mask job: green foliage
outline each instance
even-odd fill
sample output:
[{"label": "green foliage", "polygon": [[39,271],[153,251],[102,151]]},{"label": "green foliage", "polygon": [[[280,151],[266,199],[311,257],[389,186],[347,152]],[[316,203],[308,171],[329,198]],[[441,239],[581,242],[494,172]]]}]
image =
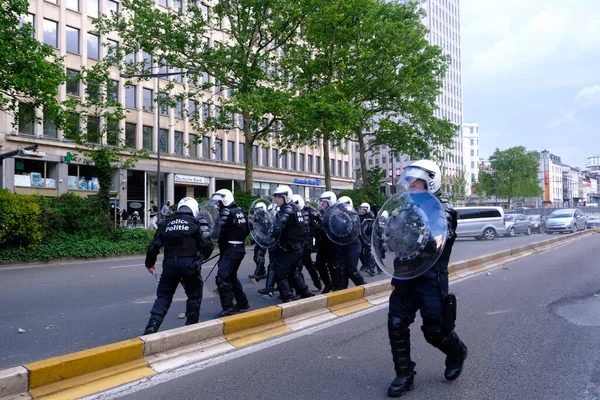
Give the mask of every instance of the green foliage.
[{"label": "green foliage", "polygon": [[479,175],[480,182],[479,186],[481,191],[487,194],[502,198],[507,199],[509,204],[511,200],[526,197],[535,197],[539,196],[543,193],[543,189],[539,186],[538,177],[539,162],[535,152],[531,152],[522,146],[515,146],[502,151],[498,149],[489,157],[492,173],[481,172]]},{"label": "green foliage", "polygon": [[347,190],[342,190],[338,198],[342,196],[347,196],[351,198],[353,202],[354,208],[357,209],[364,202],[368,203],[372,206],[380,207],[384,204],[387,199],[384,195],[381,194],[377,191],[372,191],[368,192],[362,189],[349,189]]},{"label": "green foliage", "polygon": [[46,242],[32,249],[18,248],[3,248],[0,252],[0,261],[25,261],[36,260],[47,261],[65,258],[89,258],[104,257],[128,254],[137,254],[145,252],[152,238],[152,232],[141,229],[134,229],[118,228],[110,236],[102,236],[84,237],[77,235],[56,234]]},{"label": "green foliage", "polygon": [[42,210],[37,196],[27,195],[16,195],[4,189],[0,189],[0,244],[7,246],[18,246],[24,248],[29,249],[42,242],[45,236],[42,220]]},{"label": "green foliage", "polygon": [[76,234],[86,237],[91,237],[97,234],[101,225],[102,219],[102,212],[97,202],[92,198],[83,198],[72,193],[68,193],[60,196],[48,199],[46,208],[49,221],[48,226],[52,232],[61,232],[70,235]]},{"label": "green foliage", "polygon": [[234,195],[235,202],[244,212],[248,213],[250,208],[250,207],[254,201],[260,197],[260,196],[252,194],[250,194],[246,192],[236,192]]},{"label": "green foliage", "polygon": [[[22,20],[28,15],[29,2],[25,0],[4,0],[0,10],[0,75],[0,111],[16,113],[20,102],[28,104],[34,108],[43,107],[46,115],[60,124],[61,114],[61,109],[57,99],[59,85],[64,83],[66,76],[64,68],[63,58],[57,57],[52,47],[37,40],[33,37],[34,29],[30,23],[22,24]],[[18,124],[17,117],[14,124]]]}]

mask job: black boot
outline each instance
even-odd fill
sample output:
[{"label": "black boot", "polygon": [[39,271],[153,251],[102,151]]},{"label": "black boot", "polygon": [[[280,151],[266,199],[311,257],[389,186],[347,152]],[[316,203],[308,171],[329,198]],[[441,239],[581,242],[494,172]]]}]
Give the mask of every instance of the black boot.
[{"label": "black boot", "polygon": [[289,284],[287,279],[281,279],[283,280],[278,280],[277,284],[280,290],[280,294],[282,302],[285,303],[292,301],[293,301],[293,296],[294,296],[291,290],[290,289]]},{"label": "black boot", "polygon": [[454,331],[446,333],[442,332],[437,332],[425,334],[426,341],[446,354],[445,366],[446,366],[444,374],[445,380],[454,381],[461,375],[464,362],[468,353],[466,345],[462,342]]},{"label": "black boot", "polygon": [[388,331],[393,359],[396,376],[395,380],[391,383],[388,389],[388,397],[399,397],[413,388],[415,371],[414,372],[415,363],[410,360],[410,332],[408,328],[408,324],[400,318],[395,316],[388,316]]},{"label": "black boot", "polygon": [[266,281],[265,288],[263,289],[258,290],[258,293],[265,295],[270,295],[268,296],[273,297],[274,291],[275,277],[275,273],[273,269],[271,264],[270,263]]},{"label": "black boot", "polygon": [[147,335],[155,333],[158,331],[161,325],[162,321],[158,321],[158,320],[152,317],[151,317],[144,331],[143,335]]},{"label": "black boot", "polygon": [[264,262],[258,262],[254,274],[250,275],[249,274],[249,279],[254,280],[257,282],[261,280],[261,279],[265,279],[267,276],[264,264]]},{"label": "black boot", "polygon": [[445,364],[446,368],[444,374],[445,379],[449,381],[453,381],[457,379],[461,375],[465,359],[467,358],[468,352],[466,345],[459,340],[459,345],[462,351],[457,354],[452,356],[448,355],[446,358]]},{"label": "black boot", "polygon": [[226,316],[232,315],[235,313],[234,306],[234,297],[231,283],[223,281],[217,276],[217,285],[222,311],[216,314],[214,318],[220,318]]}]

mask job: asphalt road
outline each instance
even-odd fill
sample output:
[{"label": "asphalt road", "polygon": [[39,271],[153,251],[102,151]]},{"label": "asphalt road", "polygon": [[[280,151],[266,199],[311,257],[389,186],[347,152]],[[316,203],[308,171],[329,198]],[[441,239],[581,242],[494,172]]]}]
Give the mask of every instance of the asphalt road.
[{"label": "asphalt road", "polygon": [[[490,275],[482,274],[451,284],[451,289],[457,294],[459,305],[458,333],[470,349],[463,376],[451,384],[443,379],[444,355],[425,342],[419,329],[421,322],[418,318],[412,328],[412,355],[417,364],[415,390],[402,397],[408,399],[459,399],[463,400],[498,399],[572,399],[585,400],[600,399],[600,292],[600,237],[593,236],[539,255],[521,260],[495,270]],[[286,341],[231,359],[188,370],[186,375],[122,397],[127,400],[148,399],[317,399],[385,399],[387,387],[394,375],[386,328],[386,309],[378,310]]]},{"label": "asphalt road", "polygon": [[[25,363],[132,338],[141,334],[147,322],[150,310],[155,299],[156,281],[146,271],[143,265],[143,257],[130,257],[107,260],[81,261],[71,263],[19,266],[0,266],[0,338],[0,368],[7,368]],[[499,238],[491,242],[462,239],[455,244],[452,259],[458,261],[546,239],[547,235],[532,235],[512,238]],[[249,298],[252,309],[273,305],[280,301],[276,298],[264,299],[256,290],[264,287],[264,281],[254,285],[247,277],[255,271],[251,251],[249,248],[238,275]],[[201,320],[209,320],[222,309],[215,293],[214,271],[205,284],[204,299],[201,310]],[[180,286],[170,310],[166,317],[161,330],[182,326],[185,322],[177,316],[185,311],[185,295]],[[383,274],[365,278],[368,282],[385,279]],[[203,277],[207,276],[214,263],[204,266]],[[305,273],[309,287],[313,288],[309,276]],[[22,328],[26,333],[17,333]]]}]

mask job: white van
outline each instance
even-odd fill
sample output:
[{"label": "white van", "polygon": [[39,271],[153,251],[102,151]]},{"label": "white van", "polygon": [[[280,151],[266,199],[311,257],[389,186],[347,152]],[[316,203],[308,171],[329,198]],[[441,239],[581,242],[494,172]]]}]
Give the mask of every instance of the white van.
[{"label": "white van", "polygon": [[459,207],[455,209],[457,212],[458,224],[456,232],[458,237],[474,237],[478,239],[492,240],[497,236],[506,234],[506,222],[503,207],[490,206],[476,207]]}]

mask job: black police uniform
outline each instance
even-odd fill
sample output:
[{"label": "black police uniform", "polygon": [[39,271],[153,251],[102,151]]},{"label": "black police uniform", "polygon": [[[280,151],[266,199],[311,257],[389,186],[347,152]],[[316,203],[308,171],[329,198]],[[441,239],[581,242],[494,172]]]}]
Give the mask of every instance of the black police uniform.
[{"label": "black police uniform", "polygon": [[[235,312],[246,310],[250,307],[241,283],[237,277],[237,273],[241,263],[246,253],[244,242],[249,233],[248,220],[246,215],[234,202],[228,207],[221,207],[220,212],[221,231],[218,243],[220,251],[220,256],[216,278],[216,283],[219,293],[222,310],[216,317],[221,317],[227,315],[231,315]],[[233,303],[234,297],[237,304]]]},{"label": "black police uniform", "polygon": [[324,211],[319,214],[319,223],[316,228],[315,233],[315,246],[317,251],[315,265],[319,273],[324,285],[323,293],[327,293],[336,290],[340,289],[340,277],[338,259],[338,255],[339,249],[337,245],[329,239],[324,230],[322,222],[322,216]]},{"label": "black police uniform", "polygon": [[397,377],[388,390],[388,394],[393,397],[399,397],[412,386],[414,378],[414,368],[416,364],[410,359],[410,332],[409,327],[414,321],[416,312],[419,308],[424,323],[421,328],[426,341],[446,354],[446,364],[445,376],[446,380],[456,380],[461,373],[464,360],[467,355],[467,348],[454,331],[454,324],[456,316],[456,303],[454,295],[448,293],[449,288],[448,277],[448,264],[456,236],[455,232],[457,224],[456,212],[447,201],[441,200],[446,212],[449,230],[444,250],[437,262],[425,273],[413,279],[407,280],[392,279],[394,289],[389,299],[388,331],[395,369]]},{"label": "black police uniform", "polygon": [[265,259],[266,249],[262,247],[256,242],[254,249],[253,260],[256,264],[256,268],[254,274],[250,275],[248,279],[253,279],[259,281],[266,278]]},{"label": "black police uniform", "polygon": [[173,296],[179,283],[183,284],[187,296],[186,311],[186,325],[198,323],[203,289],[203,281],[201,275],[201,261],[208,258],[213,250],[210,228],[206,220],[193,217],[191,211],[185,207],[187,210],[180,210],[160,224],[152,242],[148,248],[145,263],[146,268],[153,268],[161,248],[164,247],[163,269],[157,290],[157,298],[151,311],[151,316],[144,334],[154,333],[158,330],[171,304]]},{"label": "black police uniform", "polygon": [[310,292],[299,271],[301,264],[303,251],[302,246],[304,227],[304,218],[302,213],[294,203],[289,203],[283,205],[277,213],[275,218],[274,225],[275,230],[281,232],[280,239],[277,245],[270,254],[273,258],[275,277],[283,303],[293,300],[290,285],[300,297],[304,298],[314,296]]},{"label": "black police uniform", "polygon": [[[316,228],[319,223],[319,214],[317,210],[309,205],[305,205],[305,207],[301,210],[304,218],[304,232],[303,249],[302,264],[307,270],[316,289],[320,291],[322,290],[321,280],[318,272],[312,259],[313,243]],[[301,273],[302,268],[300,268]]]},{"label": "black police uniform", "polygon": [[[361,234],[361,242],[362,246],[360,256],[360,261],[362,265],[360,271],[365,270],[369,275],[374,276],[375,272],[375,263],[372,254],[371,247],[371,243],[366,241]],[[364,221],[369,219],[374,221],[375,217],[373,212],[369,211],[363,215],[359,215],[360,220],[361,224],[361,228]],[[364,232],[370,236],[372,233],[372,225],[368,232]]]},{"label": "black police uniform", "polygon": [[340,289],[344,289],[348,288],[350,279],[357,287],[366,283],[358,271],[358,264],[362,246],[360,235],[358,235],[354,241],[345,245],[339,245],[339,252],[338,257],[340,281]]}]

